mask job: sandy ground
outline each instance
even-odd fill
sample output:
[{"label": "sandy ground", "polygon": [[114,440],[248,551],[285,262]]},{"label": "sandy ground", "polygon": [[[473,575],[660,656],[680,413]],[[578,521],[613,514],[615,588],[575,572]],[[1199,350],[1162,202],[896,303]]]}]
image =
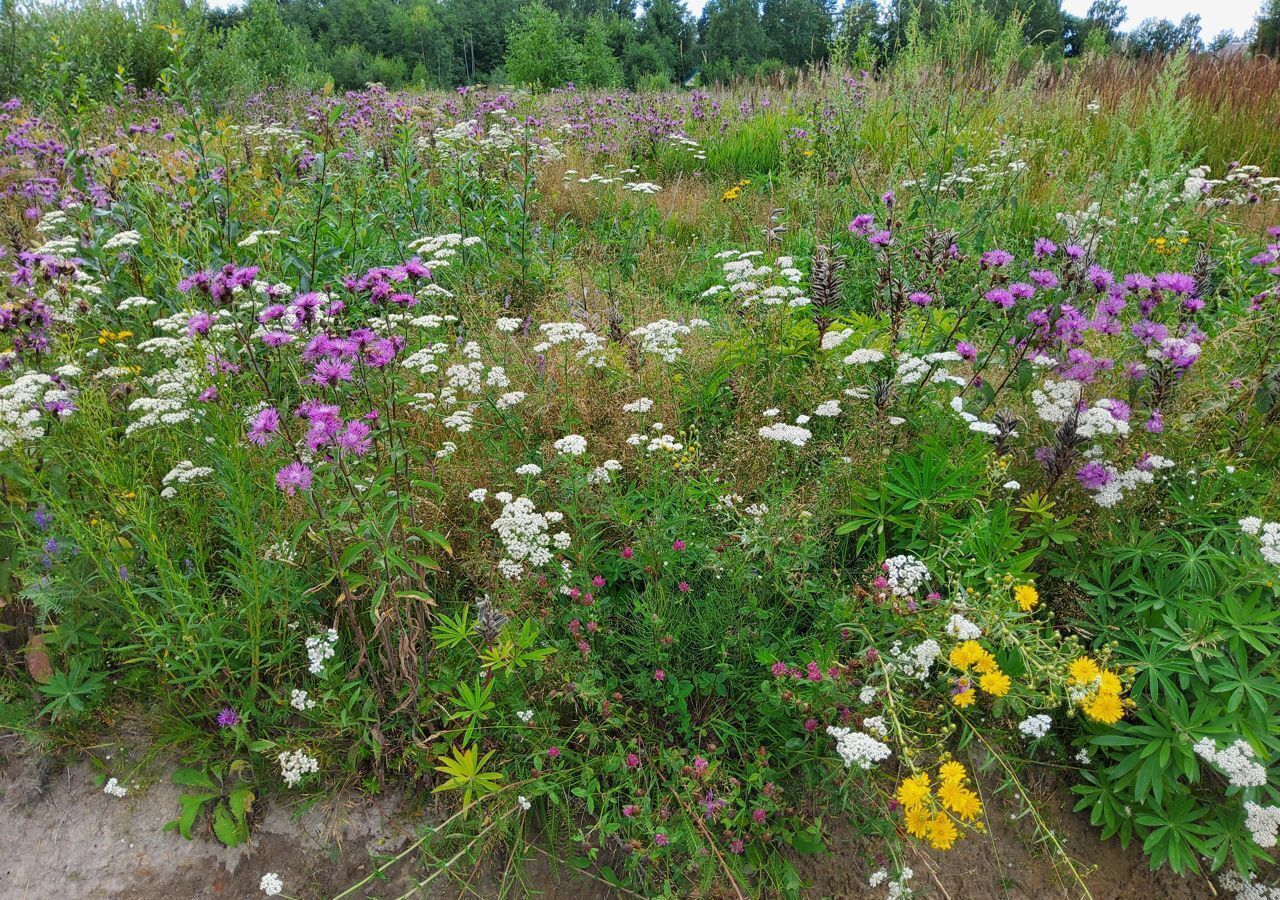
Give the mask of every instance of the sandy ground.
[{"label": "sandy ground", "polygon": [[[178,790],[155,764],[156,779],[119,800],[104,793],[87,762],[56,770],[11,737],[0,742],[0,900],[142,900],[262,897],[258,885],[263,872],[279,873],[288,896],[313,900],[336,896],[411,843],[420,818],[404,812],[400,797],[392,793],[374,798],[343,794],[305,810],[267,802],[248,845],[230,851],[204,833],[189,841],[162,828],[176,814]],[[1063,864],[1034,842],[1034,832],[1027,818],[1013,819],[1017,804],[988,796],[989,835],[969,837],[946,854],[919,854],[912,860],[918,897],[948,900],[1066,900],[1086,896]],[[1097,900],[1195,900],[1215,896],[1208,882],[1177,879],[1168,873],[1150,873],[1137,849],[1122,850],[1116,842],[1100,842],[1085,820],[1070,811],[1069,796],[1045,790],[1038,798]],[[866,888],[867,866],[852,837],[834,834],[834,852],[798,861],[813,898],[870,898],[884,895]],[[417,892],[413,866],[406,861],[348,897],[368,898],[497,896],[483,877],[465,892],[441,879]],[[574,900],[611,895],[600,883],[579,877],[559,881],[545,864],[529,867],[530,894]]]}]

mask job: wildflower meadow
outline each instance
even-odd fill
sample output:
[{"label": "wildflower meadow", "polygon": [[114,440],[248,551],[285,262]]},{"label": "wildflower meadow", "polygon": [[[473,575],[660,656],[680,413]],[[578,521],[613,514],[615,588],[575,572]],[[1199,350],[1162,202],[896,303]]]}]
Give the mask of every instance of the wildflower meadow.
[{"label": "wildflower meadow", "polygon": [[[1011,817],[1057,875],[1061,897],[1165,896],[1160,888],[1101,889],[1097,863],[1062,839],[1065,815],[1191,896],[1276,897],[1280,756],[1280,66],[1182,51],[1134,61],[1098,49],[1064,62],[1026,40],[1020,22],[956,3],[932,30],[909,29],[894,55],[659,90],[471,86],[437,91],[280,87],[216,98],[189,28],[163,30],[154,90],[122,78],[94,95],[55,49],[34,90],[0,109],[0,728],[43,755],[93,762],[98,794],[125,805],[172,781],[181,799],[150,827],[172,841],[243,847],[257,897],[394,897],[384,879],[408,870],[419,896],[526,896],[531,863],[579,874],[586,896],[705,897],[844,896],[811,877],[810,861],[830,857],[866,897],[987,897],[930,876],[947,855],[1004,841]],[[265,868],[252,855],[265,812],[393,791],[404,797],[411,837],[332,893],[309,881],[324,858]],[[127,754],[100,750],[124,721],[146,734]]]}]

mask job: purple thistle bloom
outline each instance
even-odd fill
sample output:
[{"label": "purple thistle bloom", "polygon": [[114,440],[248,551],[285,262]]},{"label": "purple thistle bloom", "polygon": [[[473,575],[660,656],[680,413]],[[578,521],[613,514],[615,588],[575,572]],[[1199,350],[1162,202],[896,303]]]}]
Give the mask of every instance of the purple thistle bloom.
[{"label": "purple thistle bloom", "polygon": [[1056,252],[1058,248],[1054,242],[1046,238],[1037,238],[1034,243],[1033,253],[1036,259],[1042,259]]},{"label": "purple thistle bloom", "polygon": [[960,341],[956,343],[955,352],[963,359],[972,361],[976,360],[977,349],[972,343],[965,341]]},{"label": "purple thistle bloom", "polygon": [[229,707],[225,707],[216,715],[216,723],[219,728],[230,728],[240,723],[240,718],[233,708]]},{"label": "purple thistle bloom", "polygon": [[212,316],[206,312],[197,312],[188,319],[186,331],[187,336],[204,335],[208,334],[214,322]]},{"label": "purple thistle bloom", "polygon": [[272,407],[267,407],[260,411],[252,421],[248,436],[248,440],[260,447],[265,446],[280,427],[281,421],[278,411]]},{"label": "purple thistle bloom", "polygon": [[922,292],[912,292],[908,298],[909,302],[921,308],[929,306],[932,302],[932,298],[929,294]]},{"label": "purple thistle bloom", "polygon": [[873,233],[868,237],[868,241],[871,245],[885,247],[892,245],[893,241],[891,232],[886,230],[880,230]]},{"label": "purple thistle bloom", "polygon": [[321,385],[332,386],[341,381],[352,381],[352,364],[339,359],[324,358],[317,363],[311,377],[312,382]]},{"label": "purple thistle bloom", "polygon": [[1017,304],[1010,292],[1001,288],[995,288],[988,291],[984,294],[983,298],[1005,310],[1010,309]]},{"label": "purple thistle bloom", "polygon": [[360,420],[350,420],[338,436],[336,442],[343,451],[358,456],[364,456],[371,448],[372,442],[369,436],[371,430],[369,426]]},{"label": "purple thistle bloom", "polygon": [[279,470],[276,477],[277,487],[288,495],[293,496],[297,490],[310,490],[313,479],[313,474],[311,469],[300,461],[296,461],[287,465]]},{"label": "purple thistle bloom", "polygon": [[1196,287],[1195,279],[1183,273],[1158,273],[1155,280],[1156,286],[1161,290],[1176,294],[1189,296],[1195,293]]},{"label": "purple thistle bloom", "polygon": [[1084,488],[1091,490],[1099,490],[1114,480],[1114,475],[1107,467],[1095,461],[1090,461],[1081,467],[1076,474],[1077,479]]},{"label": "purple thistle bloom", "polygon": [[1035,284],[1044,289],[1049,289],[1056,288],[1059,284],[1059,280],[1056,274],[1048,270],[1034,270],[1029,273],[1029,277]]},{"label": "purple thistle bloom", "polygon": [[985,252],[981,255],[980,264],[982,268],[997,268],[1002,267],[1012,262],[1014,258],[1013,254],[1006,250],[997,248]]},{"label": "purple thistle bloom", "polygon": [[1008,291],[1015,300],[1028,300],[1034,297],[1036,291],[1035,287],[1024,282],[1014,282],[1009,285]]}]

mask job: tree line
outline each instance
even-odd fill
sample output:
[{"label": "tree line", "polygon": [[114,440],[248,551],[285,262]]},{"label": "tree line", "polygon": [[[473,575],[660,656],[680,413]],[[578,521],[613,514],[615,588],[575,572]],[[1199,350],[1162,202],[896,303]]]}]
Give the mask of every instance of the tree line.
[{"label": "tree line", "polygon": [[317,86],[330,81],[341,90],[378,82],[390,87],[444,88],[480,82],[641,89],[693,83],[707,84],[822,64],[838,56],[841,63],[873,66],[897,53],[909,27],[926,36],[959,7],[976,9],[1003,23],[1017,15],[1028,41],[1042,46],[1049,56],[1071,57],[1087,52],[1167,53],[1180,48],[1219,50],[1241,40],[1260,53],[1280,53],[1280,0],[1267,0],[1250,34],[1219,34],[1205,44],[1198,15],[1185,16],[1179,23],[1150,18],[1122,35],[1126,12],[1121,0],[1095,0],[1085,17],[1064,13],[1059,0],[884,0],[710,0],[696,16],[682,0],[249,0],[227,10],[208,9],[200,0],[0,0],[0,93],[30,95],[39,91],[53,65],[88,93],[104,93],[122,78],[140,89],[153,87],[167,62],[167,35],[155,26],[177,24],[195,47],[209,91],[243,92],[267,85]]}]

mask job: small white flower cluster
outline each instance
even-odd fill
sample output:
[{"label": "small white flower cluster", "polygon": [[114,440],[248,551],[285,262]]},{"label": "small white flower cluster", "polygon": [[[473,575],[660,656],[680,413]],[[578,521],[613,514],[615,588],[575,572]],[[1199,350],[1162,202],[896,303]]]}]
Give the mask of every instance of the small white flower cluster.
[{"label": "small white flower cluster", "polygon": [[517,716],[523,724],[530,724],[533,720],[535,715],[534,710],[530,709],[518,711]]},{"label": "small white flower cluster", "polygon": [[1260,552],[1264,560],[1274,566],[1280,567],[1280,522],[1263,522],[1259,517],[1247,517],[1239,520],[1239,526],[1244,533],[1259,538],[1260,544]]},{"label": "small white flower cluster", "polygon": [[819,417],[827,418],[839,416],[841,412],[841,408],[840,401],[832,399],[820,403],[814,411],[813,415]]},{"label": "small white flower cluster", "polygon": [[176,496],[177,490],[176,485],[186,485],[197,479],[211,476],[214,470],[210,467],[196,466],[189,460],[182,460],[173,467],[162,479],[163,488],[160,494],[162,498],[168,499]]},{"label": "small white flower cluster", "polygon": [[237,243],[238,247],[244,248],[256,246],[262,237],[276,237],[280,236],[281,232],[275,229],[267,229],[263,230],[253,230],[244,238]]},{"label": "small white flower cluster", "polygon": [[522,326],[523,322],[521,319],[512,317],[501,317],[496,320],[496,327],[499,332],[510,334],[515,332]]},{"label": "small white flower cluster", "polygon": [[1231,785],[1242,788],[1261,787],[1267,783],[1266,768],[1257,762],[1252,746],[1240,738],[1222,750],[1218,750],[1216,742],[1213,738],[1205,737],[1192,746],[1196,754],[1219,769],[1228,779]]},{"label": "small white flower cluster", "polygon": [[1129,423],[1112,413],[1113,402],[1105,398],[1081,411],[1080,407],[1084,386],[1074,381],[1046,379],[1041,389],[1033,390],[1032,399],[1037,415],[1041,420],[1053,425],[1060,425],[1068,421],[1073,415],[1077,416],[1077,434],[1087,439],[1104,436],[1127,436],[1129,432]]},{"label": "small white flower cluster", "polygon": [[306,637],[305,646],[309,661],[309,670],[312,674],[319,675],[325,671],[325,663],[335,655],[335,651],[338,640],[338,632],[331,627],[325,634]]},{"label": "small white flower cluster", "polygon": [[103,243],[102,248],[105,251],[109,251],[126,250],[136,246],[141,242],[141,234],[134,230],[129,230],[120,232]]},{"label": "small white flower cluster", "polygon": [[843,359],[844,364],[849,365],[868,365],[882,361],[885,357],[885,353],[879,350],[868,348],[862,348],[853,351]]},{"label": "small white flower cluster", "polygon": [[409,249],[421,256],[425,265],[432,270],[448,268],[450,259],[457,254],[459,248],[468,248],[482,244],[482,239],[474,236],[464,237],[456,232],[419,238],[408,245]]},{"label": "small white flower cluster", "polygon": [[[129,405],[128,412],[141,414],[124,429],[127,437],[141,430],[162,425],[170,426],[191,420],[195,414],[189,404],[199,394],[201,377],[191,359],[175,354],[173,366],[159,371],[145,380],[154,394],[150,397],[140,397]],[[174,340],[177,347],[176,354],[187,353],[188,342],[165,338],[158,338],[144,343],[138,348],[158,342]],[[170,344],[153,348],[169,356],[168,348],[173,349]]]},{"label": "small white flower cluster", "polygon": [[886,900],[902,900],[913,895],[908,883],[914,873],[910,867],[904,867],[895,881],[889,881],[890,875],[885,869],[880,869],[872,873],[868,879],[868,886],[874,889],[888,882],[888,891],[886,895]]},{"label": "small white flower cluster", "polygon": [[948,635],[959,641],[978,640],[982,635],[982,629],[960,614],[953,614],[950,619],[945,629]]},{"label": "small white flower cluster", "polygon": [[[41,421],[43,414],[43,405],[57,400],[70,400],[69,394],[57,387],[49,375],[37,372],[27,372],[19,376],[11,383],[0,388],[0,452],[9,450],[24,442],[44,437],[45,429]],[[70,408],[61,415],[70,415]]]},{"label": "small white flower cluster", "polygon": [[766,306],[777,306],[785,304],[794,309],[810,303],[799,286],[804,275],[795,265],[792,257],[784,256],[778,258],[775,266],[765,264],[757,265],[756,260],[763,255],[762,251],[741,251],[728,250],[717,254],[716,258],[721,260],[725,284],[718,284],[702,293],[704,299],[727,291],[741,302],[742,307],[749,307],[756,303]]},{"label": "small white flower cluster", "polygon": [[836,749],[847,769],[855,765],[864,770],[869,770],[877,763],[886,759],[891,755],[890,747],[863,732],[829,725],[826,731],[836,740]]},{"label": "small white flower cluster", "polygon": [[121,784],[116,777],[112,777],[104,784],[103,792],[111,796],[118,798],[123,798],[127,796],[128,792],[127,787]]},{"label": "small white flower cluster", "polygon": [[605,461],[587,474],[586,479],[588,484],[595,485],[606,484],[612,482],[612,474],[622,470],[622,464],[617,459],[610,459]]},{"label": "small white flower cluster", "polygon": [[552,558],[551,547],[553,543],[557,549],[567,549],[571,540],[567,532],[560,532],[553,537],[548,533],[550,525],[563,521],[563,513],[552,511],[539,513],[532,500],[523,496],[513,499],[509,492],[500,492],[494,497],[504,505],[502,511],[490,526],[497,533],[507,555],[498,564],[499,571],[509,579],[518,578],[524,573],[524,563],[536,568],[550,562]]},{"label": "small white flower cluster", "polygon": [[[532,463],[527,463],[520,466],[515,469],[515,474],[524,477],[538,477],[543,471],[540,465]],[[484,499],[482,494],[480,498],[481,502]]]},{"label": "small white flower cluster", "polygon": [[263,875],[260,881],[260,890],[267,896],[276,896],[282,893],[283,889],[283,880],[278,874],[271,872]]},{"label": "small white flower cluster", "polygon": [[650,194],[661,192],[662,188],[657,184],[649,182],[628,182],[624,185],[624,189],[632,192]]},{"label": "small white flower cluster", "polygon": [[1039,739],[1045,737],[1051,729],[1052,723],[1051,717],[1045,714],[1037,714],[1028,717],[1018,724],[1018,730],[1025,736],[1031,739]]},{"label": "small white flower cluster", "polygon": [[890,591],[897,597],[911,597],[928,580],[929,572],[924,563],[912,555],[899,555],[887,559],[883,566]]},{"label": "small white flower cluster", "polygon": [[953,351],[940,351],[920,357],[905,353],[898,358],[895,377],[899,384],[906,386],[920,384],[927,376],[929,384],[951,383],[963,387],[966,383],[965,379],[950,373],[941,363],[957,362],[962,358]]},{"label": "small white flower cluster", "polygon": [[1219,875],[1219,886],[1234,896],[1236,900],[1280,900],[1280,888],[1271,887],[1256,882],[1256,876],[1251,873],[1246,881],[1238,872],[1226,871]]},{"label": "small white flower cluster", "polygon": [[587,451],[587,442],[585,437],[575,434],[571,434],[555,441],[553,445],[557,452],[564,455],[573,456],[581,456]]},{"label": "small white flower cluster", "polygon": [[468,494],[468,498],[475,503],[483,503],[486,499],[489,491],[485,488],[475,488]]},{"label": "small white flower cluster", "polygon": [[294,751],[283,751],[278,756],[282,777],[288,787],[295,787],[306,774],[318,772],[318,760],[300,749]]},{"label": "small white flower cluster", "polygon": [[632,330],[629,336],[640,339],[640,352],[657,356],[667,363],[673,363],[683,352],[679,344],[679,337],[690,334],[693,328],[708,324],[704,320],[694,319],[687,325],[668,319],[661,319]]},{"label": "small white flower cluster", "polygon": [[560,322],[541,325],[539,329],[545,339],[531,349],[533,353],[544,354],[549,352],[552,348],[564,344],[576,344],[579,348],[575,354],[575,358],[584,360],[590,366],[598,368],[604,367],[607,362],[605,354],[607,345],[605,339],[593,332],[584,325],[576,322]]},{"label": "small white flower cluster", "polygon": [[823,351],[829,351],[837,348],[847,341],[854,334],[853,329],[849,328],[845,328],[838,331],[829,331],[824,334],[820,346]]},{"label": "small white flower cluster", "polygon": [[624,412],[641,414],[649,412],[654,406],[654,401],[647,397],[641,397],[636,400],[626,404],[622,407]]},{"label": "small white flower cluster", "polygon": [[1256,844],[1263,848],[1274,848],[1277,844],[1277,833],[1280,828],[1280,806],[1262,806],[1250,801],[1246,801],[1244,807],[1246,814],[1245,824]]},{"label": "small white flower cluster", "polygon": [[900,641],[895,641],[890,650],[891,661],[885,664],[891,671],[896,670],[909,677],[913,677],[922,682],[928,679],[933,664],[941,654],[941,647],[938,642],[932,639],[926,640],[906,651],[902,649]]},{"label": "small white flower cluster", "polygon": [[291,690],[290,703],[291,707],[300,712],[304,712],[313,708],[316,706],[316,701],[308,696],[308,691],[296,688]]},{"label": "small white flower cluster", "polygon": [[888,732],[887,724],[883,716],[866,717],[863,721],[863,726],[869,733],[882,738],[887,736]]},{"label": "small white flower cluster", "polygon": [[812,432],[800,425],[794,425],[786,423],[776,423],[760,428],[758,433],[761,438],[782,443],[787,443],[797,447],[803,447],[812,438]]},{"label": "small white flower cluster", "polygon": [[1105,465],[1112,477],[1105,485],[1093,492],[1092,498],[1096,505],[1103,508],[1113,508],[1123,499],[1125,494],[1141,485],[1154,483],[1154,469],[1165,469],[1173,466],[1173,462],[1164,457],[1150,454],[1142,468],[1132,467],[1122,472],[1109,465]]},{"label": "small white flower cluster", "polygon": [[523,811],[528,811],[531,807],[531,803],[525,796],[521,795],[517,797],[517,806]]}]

